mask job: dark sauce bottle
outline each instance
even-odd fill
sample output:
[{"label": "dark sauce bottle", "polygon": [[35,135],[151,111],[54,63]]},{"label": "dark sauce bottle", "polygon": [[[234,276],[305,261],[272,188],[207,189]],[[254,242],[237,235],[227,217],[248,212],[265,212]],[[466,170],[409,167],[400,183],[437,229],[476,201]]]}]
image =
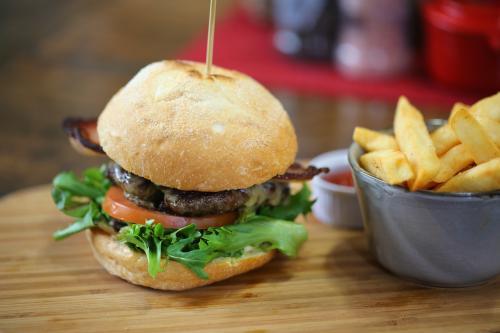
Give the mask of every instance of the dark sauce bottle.
[{"label": "dark sauce bottle", "polygon": [[281,52],[287,55],[305,58],[321,60],[329,60],[335,40],[336,25],[338,12],[337,7],[337,2],[333,0],[275,0],[273,3],[273,17],[276,28],[274,39],[274,45]]}]

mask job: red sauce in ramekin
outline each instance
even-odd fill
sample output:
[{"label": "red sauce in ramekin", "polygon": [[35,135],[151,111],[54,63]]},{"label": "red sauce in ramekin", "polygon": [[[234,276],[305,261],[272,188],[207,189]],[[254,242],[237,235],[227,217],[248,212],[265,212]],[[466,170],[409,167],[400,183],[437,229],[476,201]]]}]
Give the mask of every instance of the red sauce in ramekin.
[{"label": "red sauce in ramekin", "polygon": [[353,187],[354,185],[353,178],[350,170],[342,170],[340,171],[333,171],[329,173],[322,177],[325,180],[331,183],[344,186]]}]

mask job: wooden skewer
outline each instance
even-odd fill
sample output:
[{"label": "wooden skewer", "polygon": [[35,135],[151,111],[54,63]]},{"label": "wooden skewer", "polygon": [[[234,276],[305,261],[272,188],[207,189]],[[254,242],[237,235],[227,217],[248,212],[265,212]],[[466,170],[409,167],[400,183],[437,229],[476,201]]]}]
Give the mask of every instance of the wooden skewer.
[{"label": "wooden skewer", "polygon": [[206,75],[209,76],[211,75],[211,71],[213,55],[214,30],[215,30],[216,7],[216,0],[210,0],[209,24],[208,31],[207,41],[206,62]]}]

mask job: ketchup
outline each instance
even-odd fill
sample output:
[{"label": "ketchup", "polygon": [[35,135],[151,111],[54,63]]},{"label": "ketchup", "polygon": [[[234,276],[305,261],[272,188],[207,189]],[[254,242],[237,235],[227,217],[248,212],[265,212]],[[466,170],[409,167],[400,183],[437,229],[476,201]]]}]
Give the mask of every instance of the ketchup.
[{"label": "ketchup", "polygon": [[334,171],[329,173],[322,177],[322,178],[331,183],[339,185],[353,187],[354,185],[352,175],[350,170],[342,170],[340,171]]}]

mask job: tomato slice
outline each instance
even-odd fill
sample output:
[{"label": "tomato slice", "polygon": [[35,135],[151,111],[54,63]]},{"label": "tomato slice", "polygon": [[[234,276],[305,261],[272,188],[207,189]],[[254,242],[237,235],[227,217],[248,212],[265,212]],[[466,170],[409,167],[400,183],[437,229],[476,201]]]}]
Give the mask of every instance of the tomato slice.
[{"label": "tomato slice", "polygon": [[195,224],[198,229],[206,229],[210,227],[218,227],[234,223],[237,217],[236,211],[219,215],[206,216],[200,217],[186,217],[171,215],[164,213],[147,209],[139,206],[129,200],[125,197],[122,189],[113,185],[108,191],[102,205],[103,210],[112,217],[129,223],[144,224],[148,220],[153,220],[167,228],[180,228],[190,224]]}]

